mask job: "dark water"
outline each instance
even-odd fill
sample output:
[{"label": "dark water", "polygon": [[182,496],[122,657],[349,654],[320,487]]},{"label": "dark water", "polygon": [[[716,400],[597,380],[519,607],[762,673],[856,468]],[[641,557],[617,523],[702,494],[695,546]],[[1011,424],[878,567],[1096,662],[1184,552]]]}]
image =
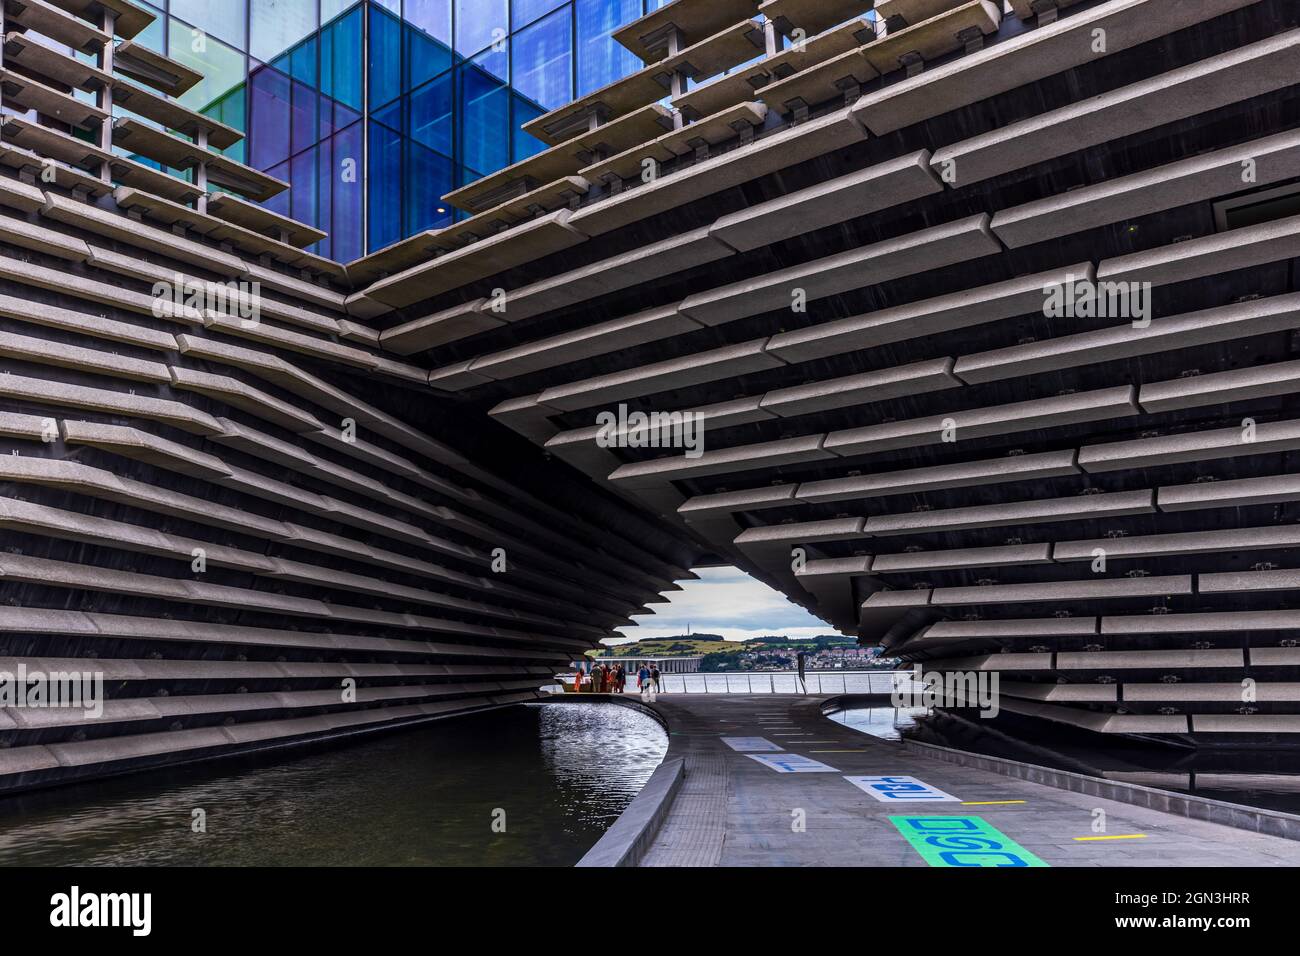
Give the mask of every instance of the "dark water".
[{"label": "dark water", "polygon": [[[448,721],[296,757],[159,771],[0,800],[0,865],[573,865],[592,846],[642,787],[667,750],[667,737],[659,722],[621,705],[556,703],[521,707]],[[193,810],[206,810],[207,833],[192,833]],[[492,828],[504,810],[505,833]]]}]

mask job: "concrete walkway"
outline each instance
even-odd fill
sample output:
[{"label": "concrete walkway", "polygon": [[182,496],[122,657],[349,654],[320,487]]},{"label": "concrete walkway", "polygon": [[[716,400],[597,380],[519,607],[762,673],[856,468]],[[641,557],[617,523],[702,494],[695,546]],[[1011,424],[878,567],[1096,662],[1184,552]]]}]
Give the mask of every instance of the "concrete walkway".
[{"label": "concrete walkway", "polygon": [[[653,705],[670,726],[668,759],[684,758],[686,778],[641,866],[929,866],[889,817],[976,817],[997,830],[1049,866],[1271,866],[1300,864],[1300,842],[1207,822],[1055,788],[923,756],[833,722],[821,714],[821,697],[710,695],[672,695]],[[957,800],[936,802],[882,802],[844,778],[849,775],[911,776]],[[780,750],[775,763],[808,758],[834,768],[835,772],[781,772],[726,744],[722,738],[761,738]],[[1098,809],[1105,813],[1105,831],[1093,830]],[[762,747],[756,741],[739,741],[741,748]],[[974,859],[969,853],[952,856],[954,862]]]}]

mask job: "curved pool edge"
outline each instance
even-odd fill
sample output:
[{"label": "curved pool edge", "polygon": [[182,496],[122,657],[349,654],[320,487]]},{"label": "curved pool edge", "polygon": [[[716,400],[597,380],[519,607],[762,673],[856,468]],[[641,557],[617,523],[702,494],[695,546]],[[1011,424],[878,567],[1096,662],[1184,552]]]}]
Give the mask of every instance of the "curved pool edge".
[{"label": "curved pool edge", "polygon": [[673,755],[673,742],[669,723],[665,715],[655,707],[637,700],[612,695],[564,696],[555,695],[557,700],[539,702],[543,704],[582,704],[611,703],[637,710],[655,719],[669,735],[669,744],[664,758],[632,801],[587,853],[576,863],[574,867],[634,867],[639,864],[654,841],[682,785],[685,775],[685,758]]}]

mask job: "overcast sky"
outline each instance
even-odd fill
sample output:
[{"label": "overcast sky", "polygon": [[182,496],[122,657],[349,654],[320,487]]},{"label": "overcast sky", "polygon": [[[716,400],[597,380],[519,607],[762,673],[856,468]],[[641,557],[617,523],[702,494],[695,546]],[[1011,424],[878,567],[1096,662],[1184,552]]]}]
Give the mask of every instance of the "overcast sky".
[{"label": "overcast sky", "polygon": [[681,635],[688,632],[719,634],[728,639],[737,640],[767,635],[802,638],[837,633],[834,629],[791,602],[781,594],[733,567],[697,569],[700,580],[681,582],[683,591],[670,592],[667,602],[650,606],[657,613],[634,616],[637,626],[617,629],[630,640]]}]

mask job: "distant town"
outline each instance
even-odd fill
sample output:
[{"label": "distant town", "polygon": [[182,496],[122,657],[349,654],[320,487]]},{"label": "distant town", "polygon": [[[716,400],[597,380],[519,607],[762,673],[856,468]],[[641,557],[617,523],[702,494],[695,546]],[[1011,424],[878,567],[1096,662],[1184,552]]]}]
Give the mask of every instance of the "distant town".
[{"label": "distant town", "polygon": [[807,670],[858,670],[891,669],[897,666],[897,660],[880,656],[880,648],[861,647],[853,639],[838,635],[819,635],[813,638],[793,639],[772,635],[740,641],[726,640],[719,634],[698,633],[663,638],[647,639],[608,647],[601,653],[612,656],[644,658],[702,656],[699,671],[708,672],[762,671],[786,671],[796,667],[796,656],[801,651],[806,655],[805,662]]}]

